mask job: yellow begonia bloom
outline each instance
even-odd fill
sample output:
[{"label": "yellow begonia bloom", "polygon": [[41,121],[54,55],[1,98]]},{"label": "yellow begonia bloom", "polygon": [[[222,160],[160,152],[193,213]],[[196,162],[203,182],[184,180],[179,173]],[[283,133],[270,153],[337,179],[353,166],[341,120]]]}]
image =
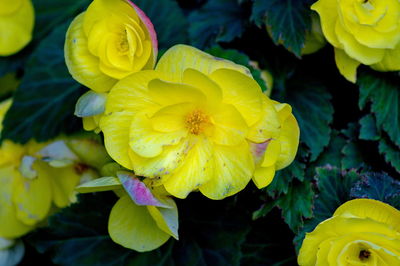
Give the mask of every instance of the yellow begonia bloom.
[{"label": "yellow begonia bloom", "polygon": [[[168,50],[160,60],[155,70],[136,73],[118,82],[111,91],[107,99],[105,115],[100,119],[100,127],[104,134],[106,148],[111,157],[126,168],[134,170],[137,175],[153,179],[156,184],[163,184],[168,193],[179,198],[185,198],[191,191],[199,189],[203,194],[212,199],[220,199],[235,194],[244,188],[253,176],[256,166],[250,147],[252,143],[263,143],[281,138],[284,119],[279,116],[279,107],[266,96],[246,68],[229,61],[213,57],[190,46],[178,45]],[[274,156],[291,156],[283,165],[290,161],[297,150],[297,142],[281,141],[288,144],[282,146],[282,155],[270,153]],[[294,133],[298,140],[298,127],[294,119]]]},{"label": "yellow begonia bloom", "polygon": [[0,56],[8,56],[18,52],[23,48],[31,41],[34,24],[34,10],[30,0],[0,0]]},{"label": "yellow begonia bloom", "polygon": [[152,24],[145,14],[135,5],[130,0],[94,0],[90,5],[86,11],[76,17],[71,24],[67,32],[65,46],[65,58],[68,69],[74,79],[91,89],[98,92],[107,92],[119,80],[131,74],[144,69],[152,69],[156,61],[158,48],[157,43],[156,34]]},{"label": "yellow begonia bloom", "polygon": [[[44,143],[38,143],[31,141],[24,145],[17,144],[7,140],[3,141],[0,148],[0,237],[11,239],[20,237],[35,227],[48,216],[53,205],[60,208],[65,207],[76,200],[74,189],[82,180],[89,180],[98,176],[93,168],[106,162],[108,157],[98,143],[95,148],[90,140],[77,138],[75,139],[62,139]],[[0,122],[2,122],[5,113],[11,104],[10,100],[0,104]]]},{"label": "yellow begonia bloom", "polygon": [[298,256],[298,262],[300,266],[327,265],[374,265],[378,266],[383,265],[400,265],[400,211],[386,204],[379,201],[368,199],[356,199],[347,202],[340,206],[335,212],[332,217],[322,222],[315,228],[313,232],[307,234],[304,240]]},{"label": "yellow begonia bloom", "polygon": [[335,48],[335,55],[336,63],[341,74],[350,81],[355,82],[357,67],[361,64],[368,65],[377,70],[382,71],[395,71],[400,70],[400,2],[397,0],[387,0],[383,1],[375,0],[318,0],[311,8],[319,13],[323,32],[326,38]]}]

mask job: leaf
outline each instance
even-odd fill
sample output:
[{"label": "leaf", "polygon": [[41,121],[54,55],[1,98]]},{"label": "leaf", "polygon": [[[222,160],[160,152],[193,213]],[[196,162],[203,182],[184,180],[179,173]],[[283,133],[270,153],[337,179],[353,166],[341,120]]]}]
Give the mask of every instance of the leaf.
[{"label": "leaf", "polygon": [[382,138],[379,143],[379,152],[384,155],[385,160],[392,165],[400,174],[400,147],[397,146],[390,141],[385,138]]},{"label": "leaf", "polygon": [[244,26],[246,19],[244,10],[237,0],[212,0],[214,1],[209,1],[203,6],[189,15],[189,35],[191,43],[198,48],[203,49],[220,42],[229,42],[233,40],[237,37],[240,37],[244,31]]},{"label": "leaf", "polygon": [[275,44],[281,44],[290,51],[294,53],[297,57],[301,57],[301,49],[304,47],[306,31],[311,28],[310,8],[311,0],[255,0],[252,11],[251,19],[260,27],[265,23],[271,32],[272,38]]},{"label": "leaf", "polygon": [[339,131],[333,130],[331,136],[329,144],[314,163],[317,166],[334,166],[340,168],[342,167],[342,160],[343,156],[342,151],[343,147],[347,144],[346,139]]},{"label": "leaf", "polygon": [[122,247],[112,242],[108,234],[107,229],[108,217],[112,206],[116,200],[112,193],[99,193],[95,195],[89,194],[79,196],[79,203],[67,208],[51,217],[49,223],[49,228],[40,229],[30,235],[27,240],[32,245],[41,253],[45,253],[51,256],[53,263],[61,265],[123,265],[127,257],[133,253],[131,250]]},{"label": "leaf", "polygon": [[118,178],[114,177],[115,176],[112,176],[108,177],[103,177],[92,180],[82,184],[74,189],[80,193],[88,193],[105,191],[117,189],[121,188],[121,183]]},{"label": "leaf", "polygon": [[282,196],[278,198],[276,203],[282,210],[282,214],[285,221],[289,226],[293,232],[297,232],[303,225],[303,218],[312,218],[312,213],[313,199],[314,193],[311,187],[311,182],[302,182],[304,183],[296,184],[292,183],[289,189],[287,194]]},{"label": "leaf", "polygon": [[22,80],[21,84],[14,96],[13,104],[6,115],[4,122],[4,128],[2,134],[2,139],[11,139],[17,142],[27,142],[29,139],[34,138],[41,142],[57,136],[61,132],[71,132],[81,127],[80,122],[73,114],[74,106],[81,93],[79,84],[74,81],[69,74],[64,62],[63,46],[64,44],[65,33],[69,23],[56,28],[49,36],[44,39],[30,57],[25,68],[26,73]]},{"label": "leaf", "polygon": [[306,144],[310,150],[311,154],[310,160],[314,161],[329,143],[331,131],[330,125],[333,119],[333,107],[330,101],[331,96],[325,87],[298,81],[286,89],[286,101],[292,106],[294,115],[299,123],[300,129],[300,140]]},{"label": "leaf", "polygon": [[400,182],[394,179],[386,174],[376,173],[366,173],[359,182],[357,182],[351,191],[351,196],[355,198],[368,198],[378,200],[389,204],[398,209],[400,209]]},{"label": "leaf", "polygon": [[317,174],[315,178],[317,180],[318,192],[314,200],[313,218],[305,222],[304,226],[294,239],[296,250],[298,251],[304,238],[306,232],[310,232],[321,222],[331,217],[335,210],[343,203],[351,199],[350,192],[352,187],[361,177],[354,171],[342,172],[339,168],[333,167],[319,167],[315,169]]},{"label": "leaf", "polygon": [[187,31],[188,25],[187,19],[184,15],[182,10],[179,6],[176,1],[168,0],[157,0],[157,4],[153,1],[143,0],[135,0],[134,3],[143,10],[150,19],[154,26],[157,34],[158,44],[160,49],[167,49],[176,44],[187,43],[188,35]]},{"label": "leaf", "polygon": [[358,79],[358,83],[360,91],[359,105],[360,109],[364,109],[367,102],[371,102],[371,110],[375,115],[378,128],[382,128],[389,136],[394,143],[400,147],[400,88],[398,79],[390,79],[391,76],[387,76],[370,71],[371,72],[361,72]]},{"label": "leaf", "polygon": [[379,140],[380,138],[380,134],[378,129],[376,125],[376,121],[373,115],[371,114],[367,114],[359,121],[360,127],[361,125],[359,136],[360,139],[365,140]]}]

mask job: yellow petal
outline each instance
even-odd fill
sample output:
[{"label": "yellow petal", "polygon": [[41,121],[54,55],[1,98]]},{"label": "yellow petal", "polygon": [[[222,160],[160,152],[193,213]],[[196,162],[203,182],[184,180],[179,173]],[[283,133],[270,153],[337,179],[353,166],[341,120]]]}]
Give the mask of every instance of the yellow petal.
[{"label": "yellow petal", "polygon": [[400,211],[396,209],[389,205],[379,201],[371,199],[354,199],[343,204],[335,211],[334,216],[354,216],[362,218],[370,218],[376,221],[378,221],[391,226],[396,230],[400,232]]},{"label": "yellow petal", "polygon": [[223,103],[232,104],[242,115],[248,125],[251,126],[259,120],[262,114],[262,99],[263,95],[260,87],[255,80],[248,76],[237,71],[229,69],[219,69],[211,73],[210,78],[217,83],[223,92]]},{"label": "yellow petal", "polygon": [[16,210],[12,200],[13,181],[19,174],[14,168],[13,166],[9,166],[0,168],[0,225],[0,236],[11,239],[20,237],[32,229],[33,229],[33,226],[26,225],[19,220],[16,215]]},{"label": "yellow petal", "polygon": [[353,83],[357,82],[356,81],[357,75],[357,69],[360,64],[360,62],[348,56],[344,50],[335,48],[335,59],[337,67],[340,73],[349,81]]},{"label": "yellow petal", "polygon": [[[16,207],[16,212],[18,219],[26,224],[30,225],[34,225],[45,218],[47,216],[50,209],[52,198],[52,190],[50,181],[47,175],[38,174],[37,178],[31,180],[18,175],[14,179],[12,199]],[[38,173],[41,172],[40,166],[36,163],[32,166]]]},{"label": "yellow petal", "polygon": [[276,163],[280,155],[282,147],[280,141],[275,140],[271,140],[266,147],[264,157],[260,165],[262,167],[267,167],[274,166]]},{"label": "yellow petal", "polygon": [[159,228],[145,206],[138,206],[134,204],[127,194],[118,200],[118,201],[113,208],[110,215],[108,228],[110,236],[113,241],[125,247],[141,252],[149,251],[158,248],[168,240],[170,236]]},{"label": "yellow petal", "polygon": [[393,49],[387,49],[385,50],[385,54],[382,60],[379,62],[370,66],[372,68],[379,71],[396,71],[400,70],[400,41],[399,44]]},{"label": "yellow petal", "polygon": [[223,145],[237,145],[244,141],[248,131],[248,127],[244,119],[241,114],[233,105],[229,104],[221,104],[219,109],[212,117],[214,128],[213,133],[211,138],[215,143]]},{"label": "yellow petal", "polygon": [[251,141],[257,143],[261,143],[271,138],[277,138],[280,133],[280,129],[281,125],[279,120],[278,113],[274,106],[274,102],[270,100],[267,96],[263,96],[262,114],[260,118],[250,129],[247,138]]},{"label": "yellow petal", "polygon": [[67,32],[64,50],[65,61],[69,71],[74,79],[80,83],[93,90],[99,92],[108,92],[117,81],[117,80],[103,74],[99,68],[99,59],[91,54],[88,49],[87,39],[83,31],[83,22],[85,13],[82,13],[73,20]]},{"label": "yellow petal", "polygon": [[245,140],[244,142],[236,146],[230,146],[214,145],[214,155],[213,160],[215,164],[214,174],[210,180],[199,188],[201,192],[207,197],[211,199],[222,199],[232,195],[244,189],[252,177],[254,169],[254,164],[248,144]]},{"label": "yellow petal", "polygon": [[174,200],[171,199],[167,199],[169,205],[173,207],[171,208],[165,208],[153,206],[147,206],[148,211],[155,221],[158,227],[165,232],[171,236],[178,240],[178,228],[179,224],[178,215],[178,210]]},{"label": "yellow petal", "polygon": [[335,26],[337,22],[338,18],[338,4],[337,0],[320,0],[312,4],[311,9],[317,12],[320,17],[322,30],[327,40],[334,46],[340,48],[342,47],[337,38],[335,31]]},{"label": "yellow petal", "polygon": [[10,107],[12,103],[12,99],[8,99],[0,103],[0,135],[1,137],[1,132],[2,130],[4,117],[6,113]]},{"label": "yellow petal", "polygon": [[271,166],[267,167],[257,167],[252,178],[253,181],[257,187],[257,188],[261,189],[269,185],[272,181],[274,177],[275,173],[275,166]]},{"label": "yellow petal", "polygon": [[158,105],[152,102],[147,87],[149,82],[154,79],[161,78],[162,74],[156,71],[145,70],[133,74],[119,81],[113,88],[107,96],[106,111],[105,113],[107,114],[111,112],[118,112],[124,110],[135,112],[149,110],[150,114],[153,109],[158,107]]},{"label": "yellow petal", "polygon": [[117,162],[126,168],[132,169],[132,165],[128,154],[129,146],[129,133],[134,114],[127,111],[121,112],[115,112],[108,115],[103,116],[100,122],[100,127],[104,134],[104,140],[106,149],[110,156]]},{"label": "yellow petal", "polygon": [[283,124],[281,130],[281,134],[279,138],[280,147],[280,151],[279,156],[276,162],[276,171],[286,167],[291,164],[295,157],[297,153],[298,147],[299,146],[300,130],[297,121],[294,116],[290,114]]},{"label": "yellow petal", "polygon": [[142,157],[146,157],[146,158],[158,156],[162,151],[164,146],[177,145],[181,139],[187,135],[187,131],[182,129],[177,131],[169,132],[160,132],[153,130],[152,126],[151,121],[145,114],[141,113],[136,115],[131,123],[129,142],[130,148],[137,154]]},{"label": "yellow petal", "polygon": [[192,191],[204,184],[212,178],[215,178],[212,156],[213,150],[213,144],[205,137],[196,137],[192,139],[192,143],[183,163],[171,173],[167,180],[163,182],[166,190],[175,197],[184,198]]},{"label": "yellow petal", "polygon": [[214,57],[193,47],[179,44],[174,46],[165,52],[165,53],[160,59],[156,67],[156,70],[165,73],[169,80],[173,82],[182,82],[185,70],[189,68],[199,71],[206,75],[208,75],[218,69],[232,69],[247,75],[251,77],[250,71],[246,68],[244,66],[238,65],[230,61]]},{"label": "yellow petal", "polygon": [[[31,1],[24,0],[17,9],[13,12],[8,14],[0,15],[0,30],[1,34],[0,43],[0,56],[8,56],[13,54],[19,51],[23,48],[30,42],[32,38],[32,34],[34,23],[34,10]],[[9,5],[8,3],[4,3],[4,5]],[[2,7],[2,9],[6,7]]]}]

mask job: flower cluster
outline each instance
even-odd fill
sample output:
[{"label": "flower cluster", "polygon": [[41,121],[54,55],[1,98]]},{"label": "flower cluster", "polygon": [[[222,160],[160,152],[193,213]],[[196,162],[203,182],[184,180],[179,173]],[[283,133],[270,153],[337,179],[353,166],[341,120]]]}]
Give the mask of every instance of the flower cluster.
[{"label": "flower cluster", "polygon": [[335,57],[338,68],[342,75],[350,81],[356,82],[356,70],[360,64],[369,65],[375,70],[384,71],[396,71],[400,70],[400,2],[396,0],[379,1],[367,0],[345,0],[341,1],[335,0],[319,0],[311,8],[319,13],[323,32],[326,38],[335,48]]}]

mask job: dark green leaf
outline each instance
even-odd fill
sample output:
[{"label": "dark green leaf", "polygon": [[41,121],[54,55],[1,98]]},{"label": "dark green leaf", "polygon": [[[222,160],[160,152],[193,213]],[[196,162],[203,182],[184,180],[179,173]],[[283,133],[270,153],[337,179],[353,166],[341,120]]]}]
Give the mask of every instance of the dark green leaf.
[{"label": "dark green leaf", "polygon": [[317,166],[327,166],[325,165],[334,166],[340,168],[342,167],[342,160],[343,156],[342,151],[343,148],[346,144],[346,138],[340,134],[341,133],[333,129],[329,144],[314,163]]},{"label": "dark green leaf", "polygon": [[379,152],[384,155],[385,160],[392,165],[400,174],[400,147],[397,146],[390,141],[385,138],[382,138],[379,143]]},{"label": "dark green leaf", "polygon": [[365,140],[377,140],[381,137],[380,136],[379,132],[376,126],[376,121],[373,115],[371,114],[367,114],[369,115],[365,115],[359,122],[361,126],[359,137],[360,139]]},{"label": "dark green leaf", "polygon": [[41,253],[45,253],[50,254],[54,263],[61,265],[121,265],[132,252],[112,242],[107,232],[108,216],[112,206],[117,198],[108,196],[113,196],[111,191],[110,193],[100,193],[96,195],[81,195],[79,199],[79,204],[75,204],[50,218],[49,224],[49,228],[40,229],[32,234],[28,237],[28,242],[36,248]]},{"label": "dark green leaf", "polygon": [[189,19],[190,23],[189,28],[189,34],[191,42],[194,46],[203,49],[211,46],[219,42],[229,42],[236,38],[241,36],[244,31],[244,24],[247,19],[243,9],[237,0],[214,0],[206,3],[204,6],[190,14]]},{"label": "dark green leaf", "polygon": [[400,182],[395,180],[391,177],[386,174],[376,173],[366,173],[359,182],[357,182],[351,191],[351,196],[357,198],[368,198],[378,200],[389,204],[396,208],[400,209]]},{"label": "dark green leaf", "polygon": [[2,134],[2,139],[11,139],[18,142],[27,142],[30,138],[35,138],[39,141],[47,140],[56,136],[61,132],[65,131],[69,132],[80,126],[80,122],[73,114],[74,107],[77,100],[81,93],[79,84],[72,79],[65,65],[64,59],[63,48],[66,30],[70,22],[58,27],[47,37],[43,40],[31,56],[26,66],[26,73],[22,80],[21,84],[14,96],[13,105],[5,116],[4,127]]},{"label": "dark green leaf", "polygon": [[374,72],[361,72],[358,79],[358,83],[360,88],[360,94],[359,105],[361,109],[365,107],[367,102],[371,102],[371,109],[376,118],[378,128],[383,128],[387,133],[396,145],[400,146],[400,87],[397,79],[392,80]]},{"label": "dark green leaf", "polygon": [[308,146],[311,152],[311,161],[314,161],[329,143],[331,131],[330,124],[333,119],[333,108],[330,101],[331,96],[324,86],[318,86],[313,84],[309,84],[301,82],[298,82],[292,86],[286,89],[286,101],[292,106],[294,114],[300,126],[300,140]]},{"label": "dark green leaf", "polygon": [[265,23],[271,32],[273,41],[277,44],[282,44],[290,51],[299,57],[301,54],[301,50],[304,45],[306,32],[311,27],[310,10],[310,4],[313,2],[309,0],[255,0],[252,12],[252,20],[256,22],[256,24],[260,26]]},{"label": "dark green leaf", "polygon": [[314,201],[313,218],[305,222],[304,226],[294,240],[297,250],[299,249],[306,233],[312,231],[322,221],[331,217],[336,209],[343,203],[351,199],[350,193],[352,186],[361,178],[355,171],[343,172],[338,168],[334,167],[321,167],[316,169],[316,179],[319,193],[317,195]]},{"label": "dark green leaf", "polygon": [[167,49],[176,44],[187,43],[188,35],[187,31],[188,25],[187,19],[184,15],[182,10],[179,6],[176,1],[168,0],[157,0],[156,5],[154,1],[144,0],[135,0],[134,3],[142,9],[151,20],[155,28],[157,34],[158,44],[160,49]]}]

